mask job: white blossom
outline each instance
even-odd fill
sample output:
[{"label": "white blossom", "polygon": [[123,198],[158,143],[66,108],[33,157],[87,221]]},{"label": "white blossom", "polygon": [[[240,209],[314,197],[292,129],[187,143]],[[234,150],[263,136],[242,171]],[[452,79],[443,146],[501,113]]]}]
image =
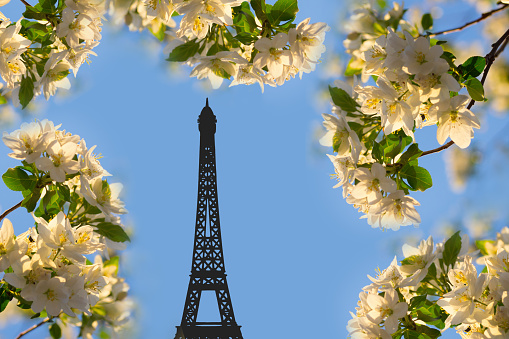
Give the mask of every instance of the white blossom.
[{"label": "white blossom", "polygon": [[293,60],[290,50],[284,49],[288,42],[288,35],[284,33],[280,33],[271,39],[263,37],[255,42],[254,47],[259,51],[256,55],[253,64],[257,67],[262,68],[266,66],[273,77],[276,78],[282,75],[284,70],[284,65],[291,65]]},{"label": "white blossom", "polygon": [[37,284],[33,293],[29,295],[25,294],[24,298],[30,301],[33,301],[31,308],[34,312],[38,313],[45,309],[49,316],[58,316],[62,311],[68,315],[74,317],[75,315],[69,306],[68,303],[70,295],[70,290],[65,284],[65,278],[56,276],[46,280],[42,280]]},{"label": "white blossom", "polygon": [[20,248],[19,243],[15,238],[12,224],[9,219],[4,219],[1,226],[0,231],[0,272],[2,272],[8,268],[11,264],[20,260],[23,255],[23,251],[26,251],[26,247],[25,249]]},{"label": "white blossom", "polygon": [[401,226],[405,226],[413,224],[416,225],[420,224],[421,220],[420,216],[414,207],[420,205],[415,199],[409,196],[405,196],[403,190],[398,190],[384,197],[378,205],[375,212],[377,215],[376,223],[370,224],[374,227],[378,227],[384,229],[388,228],[397,231]]},{"label": "white blossom", "polygon": [[41,122],[33,122],[29,123],[22,123],[21,128],[10,133],[4,132],[2,139],[7,147],[11,148],[13,152],[7,155],[18,160],[25,160],[29,163],[32,163],[36,161],[46,149],[50,135],[44,131]]},{"label": "white blossom", "polygon": [[369,204],[379,202],[382,198],[382,191],[389,193],[396,191],[397,187],[396,183],[391,179],[387,177],[385,168],[380,163],[374,163],[370,169],[364,168],[356,168],[354,176],[359,182],[355,185],[351,192],[352,196],[358,199],[367,198]]},{"label": "white blossom", "polygon": [[375,323],[379,323],[384,320],[384,326],[388,333],[391,334],[395,333],[398,328],[398,319],[404,317],[407,313],[409,305],[404,302],[399,302],[398,295],[394,289],[390,289],[385,291],[384,297],[379,296],[378,294],[372,293],[368,294],[367,301],[372,310],[366,315]]},{"label": "white blossom", "polygon": [[426,75],[438,69],[443,69],[444,65],[448,70],[447,61],[439,57],[444,53],[442,47],[438,45],[430,46],[430,43],[428,39],[424,37],[420,37],[415,40],[411,40],[404,50],[403,56],[404,62],[403,70],[404,70],[410,74]]},{"label": "white blossom", "polygon": [[76,154],[77,148],[77,144],[71,142],[61,145],[58,140],[54,140],[48,145],[46,151],[49,157],[43,157],[36,159],[35,163],[38,169],[49,172],[52,179],[58,182],[64,182],[66,179],[66,174],[73,174],[78,172],[79,168],[79,162],[73,159]]},{"label": "white blossom", "polygon": [[437,139],[440,144],[444,144],[447,138],[449,137],[461,148],[465,148],[469,146],[474,133],[473,128],[480,129],[480,123],[477,117],[471,111],[466,108],[466,105],[469,100],[468,96],[463,95],[459,95],[452,98],[441,101],[430,108],[430,112],[436,116],[438,121]]},{"label": "white blossom", "polygon": [[291,48],[290,48],[293,54],[293,60],[296,67],[299,67],[307,60],[313,63],[317,63],[321,55],[325,50],[323,43],[325,37],[325,33],[330,29],[326,24],[321,22],[319,23],[309,24],[310,18],[308,18],[298,24],[296,28],[291,28],[288,33],[288,37]]}]

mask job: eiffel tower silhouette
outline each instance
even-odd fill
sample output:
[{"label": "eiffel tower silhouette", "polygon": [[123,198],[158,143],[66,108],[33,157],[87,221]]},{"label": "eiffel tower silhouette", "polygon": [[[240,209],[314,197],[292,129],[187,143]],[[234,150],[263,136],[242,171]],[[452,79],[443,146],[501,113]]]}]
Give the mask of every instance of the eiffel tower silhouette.
[{"label": "eiffel tower silhouette", "polygon": [[[175,339],[243,339],[240,328],[236,323],[226,277],[221,237],[217,190],[215,152],[215,146],[216,118],[209,106],[207,97],[206,104],[198,119],[200,139],[199,174],[197,208],[195,234],[192,267],[188,289],[181,324],[177,328]],[[215,291],[221,322],[197,322],[198,310],[202,291]]]}]

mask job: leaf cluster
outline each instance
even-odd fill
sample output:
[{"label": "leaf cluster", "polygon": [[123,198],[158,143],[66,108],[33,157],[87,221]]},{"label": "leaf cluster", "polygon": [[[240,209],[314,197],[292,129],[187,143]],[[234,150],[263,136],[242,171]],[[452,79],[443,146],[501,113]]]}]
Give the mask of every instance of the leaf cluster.
[{"label": "leaf cluster", "polygon": [[[461,238],[458,231],[444,243],[443,250],[443,257],[437,261],[441,269],[440,272],[433,262],[429,267],[426,275],[420,282],[417,288],[410,292],[413,296],[408,303],[408,317],[400,319],[400,326],[397,332],[393,334],[393,338],[427,338],[434,339],[441,336],[441,332],[445,327],[445,322],[449,314],[435,302],[446,293],[450,291],[450,283],[447,274],[448,270],[453,268],[458,259],[458,255],[461,249]],[[415,264],[415,255],[404,259],[400,262],[402,266]],[[400,293],[400,300],[403,301],[403,297]]]},{"label": "leaf cluster", "polygon": [[[253,0],[250,2],[245,1],[241,5],[232,8],[233,14],[233,26],[219,25],[214,23],[205,38],[201,39],[196,38],[188,41],[183,44],[176,47],[171,51],[167,60],[175,62],[185,62],[197,54],[205,53],[208,56],[212,56],[221,51],[227,51],[235,48],[239,48],[245,52],[245,45],[252,45],[258,40],[260,36],[270,38],[279,33],[287,33],[292,28],[297,27],[294,23],[298,9],[297,0],[278,0],[274,5],[266,4],[265,0]],[[229,79],[231,75],[223,71],[218,76]],[[255,48],[249,61],[253,61],[257,52]],[[256,19],[261,23],[261,26],[257,26]]]},{"label": "leaf cluster", "polygon": [[[55,217],[59,212],[64,212],[68,217],[73,227],[79,227],[85,225],[92,225],[97,233],[115,242],[121,242],[130,241],[129,237],[122,227],[112,223],[99,216],[102,212],[98,207],[92,205],[84,198],[77,193],[75,186],[72,190],[65,184],[53,182],[48,173],[38,171],[34,164],[29,164],[24,161],[22,166],[8,169],[2,176],[3,181],[8,188],[14,191],[21,191],[23,198],[21,206],[26,208],[28,212],[33,212],[36,217],[41,217],[48,221]],[[73,178],[79,174],[69,174],[65,177],[69,180]],[[108,183],[103,180],[104,189],[109,189]]]}]

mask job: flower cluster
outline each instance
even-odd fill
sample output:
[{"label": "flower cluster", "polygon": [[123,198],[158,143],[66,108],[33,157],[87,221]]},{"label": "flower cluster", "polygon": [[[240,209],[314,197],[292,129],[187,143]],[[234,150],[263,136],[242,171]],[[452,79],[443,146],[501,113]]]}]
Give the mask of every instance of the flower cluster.
[{"label": "flower cluster", "polygon": [[[46,100],[55,95],[58,88],[70,89],[68,76],[72,71],[75,77],[82,63],[88,62],[90,55],[97,55],[93,50],[101,40],[102,18],[109,12],[113,22],[123,22],[132,30],[149,30],[160,40],[171,40],[163,52],[169,55],[168,61],[182,62],[192,66],[191,76],[200,79],[209,79],[213,88],[218,88],[225,79],[232,79],[231,85],[258,83],[263,90],[265,84],[272,86],[282,85],[287,79],[313,71],[325,49],[323,42],[328,26],[323,23],[310,24],[309,18],[296,25],[294,21],[298,10],[297,0],[279,0],[272,6],[265,4],[265,0],[244,1],[238,0],[134,0],[123,1],[67,0],[63,1],[39,0],[37,5],[27,6],[22,18],[13,23],[0,12],[0,75],[5,84],[0,83],[0,104],[5,104],[9,98],[15,106],[20,105],[24,108],[36,97],[43,93]],[[173,18],[181,15],[178,25]]]},{"label": "flower cluster", "polygon": [[[256,17],[251,11],[247,2],[226,0],[203,1],[193,0],[174,5],[175,10],[184,15],[176,32],[176,38],[166,47],[165,52],[170,54],[169,61],[184,61],[194,68],[190,75],[199,79],[209,78],[213,88],[219,88],[224,79],[233,79],[230,86],[241,84],[248,85],[258,83],[263,91],[264,85],[275,86],[280,85],[299,74],[308,73],[314,70],[325,48],[323,44],[325,33],[330,28],[324,23],[310,24],[309,18],[296,25],[292,23],[297,9],[297,2],[293,1],[289,7],[279,0],[271,9],[262,1],[252,1],[251,5],[255,11]],[[229,27],[233,27],[236,32],[230,32]]]},{"label": "flower cluster", "polygon": [[[76,75],[81,65],[88,60],[89,55],[96,55],[93,50],[99,43],[102,22],[101,18],[105,10],[104,2],[67,0],[54,4],[46,4],[27,8],[23,17],[15,23],[6,18],[0,23],[0,74],[7,87],[2,91],[2,96],[8,95],[12,97],[13,104],[16,106],[20,104],[24,107],[35,97],[43,93],[46,99],[56,94],[57,88],[70,89],[70,83],[67,77],[71,70]],[[26,19],[36,19],[36,23]]]},{"label": "flower cluster", "polygon": [[[2,139],[12,151],[8,156],[22,161],[23,165],[8,170],[2,177],[9,189],[22,192],[24,198],[19,205],[31,212],[37,226],[15,237],[12,222],[5,218],[8,212],[2,214],[3,222],[0,231],[0,271],[5,272],[0,288],[7,292],[2,294],[2,298],[17,299],[19,307],[30,308],[37,314],[44,312],[51,317],[58,317],[64,314],[71,317],[82,316],[82,331],[88,326],[95,329],[100,321],[105,324],[119,322],[109,318],[105,308],[116,308],[115,303],[124,301],[129,287],[122,278],[117,277],[119,257],[110,257],[110,251],[124,249],[129,238],[125,232],[119,215],[127,213],[123,203],[118,197],[122,184],[110,184],[103,178],[110,175],[100,164],[99,157],[93,153],[95,146],[88,149],[84,139],[60,129],[49,120],[21,124],[21,128],[9,134],[5,132]],[[121,321],[128,321],[124,314]],[[93,263],[88,259],[95,255]]]},{"label": "flower cluster", "polygon": [[405,257],[400,266],[395,257],[389,267],[381,272],[376,278],[369,277],[372,283],[363,288],[357,308],[347,326],[351,338],[377,338],[410,337],[424,333],[430,338],[436,338],[453,325],[462,338],[506,338],[509,334],[509,272],[507,247],[509,243],[509,228],[505,227],[498,235],[499,241],[485,241],[478,243],[482,253],[486,254],[485,245],[489,244],[493,246],[489,251],[495,251],[494,255],[485,255],[477,260],[487,266],[487,273],[478,273],[469,250],[468,236],[459,237],[459,231],[444,243],[434,244],[432,237],[420,242],[418,248],[404,244],[403,253]]},{"label": "flower cluster", "polygon": [[[410,191],[424,191],[432,186],[432,178],[428,171],[419,165],[419,158],[423,155],[436,152],[455,144],[463,150],[469,146],[474,135],[474,129],[480,129],[480,120],[470,109],[475,101],[485,101],[482,81],[476,79],[487,69],[488,57],[472,56],[459,66],[454,64],[455,56],[441,47],[447,42],[429,38],[429,32],[419,34],[420,29],[429,30],[434,22],[430,14],[423,15],[420,25],[413,25],[403,20],[404,8],[396,3],[392,9],[385,14],[377,11],[370,2],[355,11],[350,27],[353,31],[343,43],[352,57],[346,70],[345,75],[361,75],[362,82],[355,77],[352,84],[338,80],[329,88],[333,103],[332,114],[323,114],[326,133],[320,140],[321,145],[331,147],[336,154],[328,155],[334,166],[338,183],[335,187],[343,186],[343,197],[360,211],[372,227],[397,230],[401,226],[418,225],[421,219],[415,208],[419,203],[409,195]],[[421,151],[416,140],[416,131],[428,126],[437,126],[436,139],[442,147],[428,152]],[[459,93],[465,86],[469,95]]]}]

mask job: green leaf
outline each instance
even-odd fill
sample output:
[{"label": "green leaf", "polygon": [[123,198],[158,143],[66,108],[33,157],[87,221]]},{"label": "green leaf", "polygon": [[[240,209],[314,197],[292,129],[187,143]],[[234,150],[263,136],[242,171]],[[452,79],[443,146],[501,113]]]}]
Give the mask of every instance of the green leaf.
[{"label": "green leaf", "polygon": [[413,160],[418,159],[423,152],[418,148],[418,144],[414,143],[404,152],[398,161],[398,163],[405,164]]},{"label": "green leaf", "polygon": [[89,214],[99,214],[103,212],[97,207],[95,206],[91,206],[91,205],[86,209],[86,213]]},{"label": "green leaf", "polygon": [[99,306],[98,305],[90,307],[90,311],[95,314],[100,315],[98,316],[104,317],[106,315],[106,311],[104,307],[105,306]]},{"label": "green leaf", "polygon": [[482,255],[490,255],[490,253],[486,247],[487,244],[490,244],[490,247],[496,250],[496,241],[492,240],[477,240],[476,243],[477,248],[479,249]]},{"label": "green leaf", "polygon": [[34,95],[34,85],[33,80],[29,77],[25,77],[25,75],[22,79],[20,86],[19,95],[20,104],[21,104],[23,109],[29,104],[32,99]]},{"label": "green leaf", "polygon": [[8,284],[5,284],[5,283],[1,285],[0,290],[0,312],[4,311],[8,304],[13,298],[13,294],[8,292],[10,291],[8,289]]},{"label": "green leaf", "polygon": [[23,19],[21,22],[22,27],[20,31],[20,33],[30,40],[33,41],[40,42],[42,41],[44,36],[48,35],[48,28],[46,25],[36,22]]},{"label": "green leaf", "polygon": [[61,338],[62,334],[61,329],[59,325],[55,323],[53,323],[49,328],[49,332],[52,338],[57,339]]},{"label": "green leaf", "polygon": [[94,231],[99,234],[104,236],[109,239],[116,242],[121,242],[130,241],[129,237],[121,226],[117,225],[107,222],[103,222],[96,225],[95,224],[96,230]]},{"label": "green leaf", "polygon": [[221,51],[227,51],[228,49],[224,46],[217,43],[215,44],[213,44],[209,49],[207,53],[207,56],[215,55],[217,53]]},{"label": "green leaf", "polygon": [[35,191],[31,192],[23,199],[21,206],[26,208],[29,213],[33,211],[34,211],[41,195],[40,189]]},{"label": "green leaf", "polygon": [[32,175],[29,176],[26,172],[21,169],[17,167],[15,168],[11,168],[6,171],[2,176],[3,181],[8,188],[14,191],[19,191],[32,190],[35,186],[37,182],[37,178]]},{"label": "green leaf", "polygon": [[115,274],[118,274],[119,262],[119,256],[115,256],[111,258],[108,261],[104,262],[103,266],[106,267],[110,266],[114,266],[116,267]]},{"label": "green leaf", "polygon": [[0,105],[6,104],[7,103],[7,99],[2,95],[0,95]]},{"label": "green leaf", "polygon": [[221,68],[216,68],[218,69],[213,69],[213,73],[216,75],[225,79],[230,79],[231,77],[231,75],[225,70]]},{"label": "green leaf", "polygon": [[419,334],[418,338],[421,339],[433,339],[437,338],[441,336],[441,332],[439,330],[431,328],[427,326],[423,325],[417,325],[417,331]]},{"label": "green leaf", "polygon": [[68,186],[63,184],[57,184],[58,193],[60,196],[60,198],[68,202],[72,201],[71,200],[71,195],[70,190]]},{"label": "green leaf", "polygon": [[[443,309],[434,302],[429,300],[426,300],[417,307],[413,308],[412,316],[417,318],[429,324],[441,329],[445,328],[445,324],[444,322],[448,315]],[[431,338],[436,338],[432,336],[437,332],[431,332],[425,331]]]},{"label": "green leaf", "polygon": [[446,42],[448,41],[433,39],[434,38],[430,39],[430,46],[440,45],[448,43]]},{"label": "green leaf", "polygon": [[[32,304],[32,302],[30,301],[20,301],[22,300],[18,301],[17,307],[23,309],[30,309]],[[46,313],[44,309],[41,313],[43,312]]]},{"label": "green leaf", "polygon": [[444,51],[442,55],[440,57],[448,62],[451,68],[456,69],[456,67],[454,63],[454,60],[456,60],[456,56],[450,52],[446,51]]},{"label": "green leaf", "polygon": [[37,171],[36,167],[34,163],[30,164],[29,165],[26,161],[22,161],[23,166],[17,166],[17,167],[22,169],[33,174],[37,173]]},{"label": "green leaf", "polygon": [[45,209],[50,205],[54,204],[57,200],[58,202],[58,195],[56,191],[52,190],[48,191],[47,191],[42,200],[42,204],[44,209]]},{"label": "green leaf", "polygon": [[37,4],[37,7],[27,6],[25,12],[23,12],[23,17],[29,19],[42,20],[46,20],[46,14],[42,13],[41,14],[41,9],[39,4]]},{"label": "green leaf", "polygon": [[425,339],[421,337],[420,338],[420,333],[409,329],[405,329],[404,332],[404,338],[407,339]]},{"label": "green leaf", "polygon": [[433,19],[430,13],[427,13],[423,15],[421,20],[421,24],[424,30],[426,31],[431,29],[433,25]]},{"label": "green leaf", "polygon": [[241,5],[233,8],[234,14],[233,20],[235,29],[236,29],[237,33],[247,32],[248,33],[254,33],[257,29],[257,25],[253,13],[252,13],[248,2],[244,1]]},{"label": "green leaf", "polygon": [[387,142],[387,146],[384,150],[384,156],[387,158],[395,158],[411,141],[412,143],[412,138],[408,136],[404,136],[400,135],[390,134],[390,135],[386,137]]},{"label": "green leaf", "polygon": [[335,105],[340,107],[343,110],[347,112],[353,112],[357,111],[357,107],[359,107],[359,105],[347,92],[342,89],[335,87],[333,87],[329,86],[329,91],[332,99]]},{"label": "green leaf", "polygon": [[161,23],[158,29],[157,30],[153,30],[151,25],[148,26],[149,30],[159,41],[163,41],[165,37],[165,35],[166,25],[165,25]]},{"label": "green leaf", "polygon": [[333,150],[334,152],[338,152],[339,148],[341,145],[342,140],[341,136],[341,132],[336,132],[333,137],[332,140],[332,144]]},{"label": "green leaf", "polygon": [[198,39],[194,39],[185,43],[174,48],[172,52],[171,52],[167,61],[179,62],[183,62],[188,60],[189,58],[194,56],[198,51],[200,47],[200,45],[195,41]]},{"label": "green leaf", "polygon": [[417,263],[421,258],[421,256],[419,255],[413,255],[408,257],[407,257],[402,260],[401,262],[402,266],[407,265],[413,265]]},{"label": "green leaf", "polygon": [[435,263],[433,263],[429,266],[427,274],[424,279],[420,282],[425,282],[430,281],[435,279],[437,274],[436,267]]},{"label": "green leaf", "polygon": [[48,220],[63,210],[60,208],[64,205],[65,201],[60,200],[60,196],[57,191],[55,186],[49,186],[47,191],[41,201],[38,208],[34,212],[35,216],[44,218]]},{"label": "green leaf", "polygon": [[376,142],[374,142],[373,145],[372,155],[378,162],[382,162],[383,154],[383,149],[382,149],[380,144]]},{"label": "green leaf", "polygon": [[416,296],[411,298],[409,306],[409,310],[416,309],[421,307],[426,304],[427,300],[427,296],[425,295],[418,295]]},{"label": "green leaf", "polygon": [[288,21],[288,22],[284,24],[279,26],[279,29],[286,33],[288,33],[291,28],[295,28],[298,26],[292,22],[294,21]]},{"label": "green leaf", "polygon": [[257,36],[253,35],[252,33],[246,32],[241,32],[235,36],[235,39],[239,40],[241,42],[246,45],[249,45],[258,40]]},{"label": "green leaf", "polygon": [[398,186],[398,189],[400,189],[404,191],[405,195],[407,195],[409,194],[409,190],[413,190],[412,187],[411,187],[402,180],[398,180],[397,182]]},{"label": "green leaf", "polygon": [[482,84],[478,79],[474,78],[470,78],[464,83],[467,88],[469,94],[473,100],[478,101],[484,101],[486,100],[484,96],[484,89]]},{"label": "green leaf", "polygon": [[270,13],[271,23],[277,26],[281,22],[292,20],[294,20],[297,12],[298,12],[298,5],[297,0],[278,0],[271,9]]},{"label": "green leaf", "polygon": [[51,14],[56,14],[56,8],[57,0],[40,0],[39,3],[42,9],[41,11],[42,13]]},{"label": "green leaf", "polygon": [[254,11],[256,16],[259,20],[261,22],[265,21],[268,19],[266,14],[267,10],[265,0],[251,0],[250,4]]},{"label": "green leaf", "polygon": [[459,236],[460,231],[458,231],[453,235],[446,241],[444,245],[443,256],[443,261],[446,266],[453,266],[457,259],[457,257],[461,249],[462,244],[460,234]]},{"label": "green leaf", "polygon": [[385,35],[387,33],[387,29],[384,27],[378,22],[374,22],[373,27],[374,31],[379,35]]},{"label": "green leaf", "polygon": [[461,73],[464,79],[468,79],[472,77],[476,78],[477,77],[482,73],[486,65],[486,60],[484,57],[478,56],[473,56],[468,59],[462,64],[458,67],[459,72]]},{"label": "green leaf", "polygon": [[432,179],[430,174],[425,168],[417,166],[413,166],[408,164],[401,169],[400,174],[402,178],[406,179],[408,183],[412,189],[417,190],[424,191],[432,186]]},{"label": "green leaf", "polygon": [[102,339],[111,339],[111,335],[103,329],[99,332],[99,338]]},{"label": "green leaf", "polygon": [[383,150],[383,154],[385,158],[389,158],[391,159],[395,157],[412,142],[412,138],[404,134],[404,132],[399,132],[395,134],[390,134],[386,136],[380,143],[380,145]]},{"label": "green leaf", "polygon": [[352,57],[349,62],[345,71],[345,76],[352,76],[357,75],[362,73],[362,69],[364,68],[356,68],[351,65],[356,61],[356,57]]},{"label": "green leaf", "polygon": [[[57,12],[58,10],[59,14],[65,7],[65,0],[58,0]],[[174,12],[173,14],[175,14]]]}]

